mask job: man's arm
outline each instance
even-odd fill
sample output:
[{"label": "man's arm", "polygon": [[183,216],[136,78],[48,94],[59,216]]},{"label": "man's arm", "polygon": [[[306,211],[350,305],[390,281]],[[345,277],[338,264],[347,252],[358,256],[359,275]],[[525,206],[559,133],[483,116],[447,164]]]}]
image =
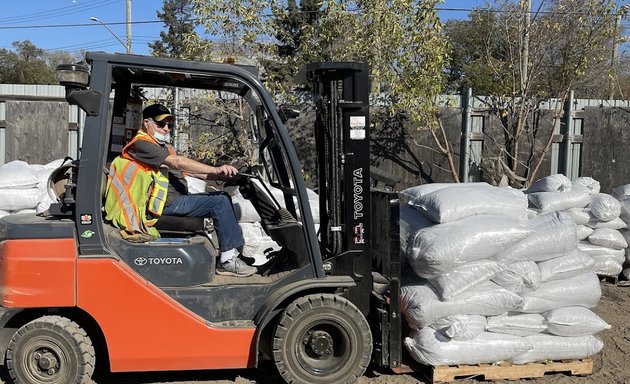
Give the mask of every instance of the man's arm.
[{"label": "man's arm", "polygon": [[221,180],[225,180],[234,176],[239,172],[236,168],[230,165],[224,165],[217,167],[211,166],[180,155],[169,155],[161,162],[171,168],[176,169],[187,173],[191,176],[207,180],[213,180],[217,179]]}]

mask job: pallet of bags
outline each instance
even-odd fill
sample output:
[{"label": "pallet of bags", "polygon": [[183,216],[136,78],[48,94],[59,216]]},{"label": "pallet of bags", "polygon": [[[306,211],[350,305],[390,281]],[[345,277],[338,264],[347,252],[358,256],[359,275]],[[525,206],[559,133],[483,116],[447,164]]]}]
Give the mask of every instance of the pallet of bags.
[{"label": "pallet of bags", "polygon": [[[609,327],[589,309],[595,307],[601,296],[599,280],[593,270],[594,260],[577,247],[577,228],[568,212],[542,211],[528,219],[528,197],[522,192],[507,188],[493,187],[483,183],[442,187],[423,194],[419,187],[402,193],[401,216],[401,249],[408,267],[404,272],[404,285],[401,290],[401,306],[411,332],[403,343],[417,362],[433,366],[471,364],[524,363],[548,360],[583,359],[598,353],[603,345],[594,334]],[[571,189],[573,185],[562,180],[548,181],[546,188],[555,188],[559,194]],[[579,203],[565,205],[566,209],[585,207],[589,204],[582,197]]]}]

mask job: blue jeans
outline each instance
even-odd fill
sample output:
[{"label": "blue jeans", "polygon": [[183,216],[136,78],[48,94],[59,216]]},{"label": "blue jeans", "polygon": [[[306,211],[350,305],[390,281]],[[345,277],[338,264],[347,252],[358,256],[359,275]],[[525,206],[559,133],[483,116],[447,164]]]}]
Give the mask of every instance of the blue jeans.
[{"label": "blue jeans", "polygon": [[242,231],[237,221],[229,194],[222,192],[210,192],[208,193],[202,193],[177,196],[163,211],[163,215],[196,217],[211,218],[217,235],[221,252],[243,247],[244,241]]}]

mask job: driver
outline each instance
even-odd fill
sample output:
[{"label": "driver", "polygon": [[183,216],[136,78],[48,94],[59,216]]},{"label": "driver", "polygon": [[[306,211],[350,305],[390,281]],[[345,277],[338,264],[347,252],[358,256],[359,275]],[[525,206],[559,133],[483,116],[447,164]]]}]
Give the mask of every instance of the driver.
[{"label": "driver", "polygon": [[220,259],[216,270],[216,274],[243,277],[250,276],[257,272],[256,268],[248,265],[241,259],[238,249],[242,249],[244,242],[243,234],[235,216],[231,201],[228,195],[222,192],[216,192],[189,194],[185,177],[187,175],[205,180],[228,180],[239,172],[232,165],[211,166],[177,154],[170,144],[170,132],[174,117],[166,107],[160,104],[153,104],[143,110],[142,127],[134,138],[123,148],[123,156],[155,169],[162,167],[168,167],[168,190],[163,215],[211,218],[217,234],[220,250]]}]

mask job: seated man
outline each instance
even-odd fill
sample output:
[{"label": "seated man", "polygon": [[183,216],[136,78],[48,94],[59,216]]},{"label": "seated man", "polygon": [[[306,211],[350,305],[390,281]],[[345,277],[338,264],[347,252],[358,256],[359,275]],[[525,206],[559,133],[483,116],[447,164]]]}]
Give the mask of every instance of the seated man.
[{"label": "seated man", "polygon": [[237,249],[244,245],[243,234],[235,216],[230,197],[223,192],[209,193],[189,194],[185,178],[185,174],[205,180],[219,179],[226,180],[237,174],[237,169],[229,164],[215,167],[178,155],[170,144],[170,130],[174,117],[166,107],[160,104],[154,104],[144,108],[142,126],[135,137],[124,147],[122,156],[156,170],[164,166],[168,167],[168,189],[162,214],[167,215],[212,218],[217,235],[221,253],[216,274],[244,277],[253,275],[258,269],[247,265],[241,258]]}]

